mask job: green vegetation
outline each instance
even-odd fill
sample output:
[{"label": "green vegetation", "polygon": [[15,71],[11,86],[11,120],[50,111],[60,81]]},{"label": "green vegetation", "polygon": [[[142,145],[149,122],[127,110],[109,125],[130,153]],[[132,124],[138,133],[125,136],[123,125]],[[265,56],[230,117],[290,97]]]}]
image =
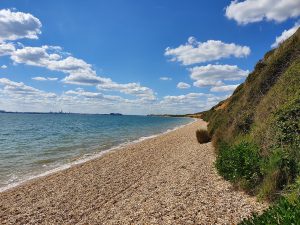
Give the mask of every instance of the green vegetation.
[{"label": "green vegetation", "polygon": [[259,154],[259,150],[257,146],[249,142],[242,142],[235,146],[230,146],[224,143],[220,148],[223,150],[218,153],[216,162],[216,166],[220,174],[226,179],[232,181],[246,189],[250,190],[258,184],[261,179],[261,175],[260,166],[261,157]]},{"label": "green vegetation", "polygon": [[285,198],[282,198],[276,205],[271,207],[265,212],[261,215],[253,215],[253,217],[240,223],[240,225],[264,225],[268,224],[272,225],[279,224],[289,225],[294,224],[294,225],[299,224],[300,212],[300,200],[298,199],[294,201],[289,201]]},{"label": "green vegetation", "polygon": [[251,218],[245,219],[239,225],[261,225],[270,224],[274,225],[277,224],[279,225],[284,224],[289,225],[293,224],[295,225],[300,223],[300,182],[300,178],[288,189],[291,189],[287,191],[293,190],[291,192],[280,198],[280,199],[276,204],[272,206],[268,209],[261,215],[254,214]]},{"label": "green vegetation", "polygon": [[210,142],[211,139],[209,135],[207,130],[201,129],[200,129],[196,131],[196,137],[199,143],[201,144]]},{"label": "green vegetation", "polygon": [[[202,119],[209,121],[208,130],[218,154],[216,163],[216,167],[221,175],[226,179],[231,181],[237,186],[264,199],[275,202],[279,200],[278,205],[274,205],[271,209],[262,216],[254,218],[255,224],[273,224],[269,218],[274,217],[281,221],[282,215],[291,215],[291,222],[293,216],[299,216],[299,214],[290,214],[291,210],[299,213],[299,201],[289,201],[282,196],[286,191],[300,176],[300,51],[300,28],[296,33],[277,48],[265,54],[264,58],[258,62],[254,70],[243,83],[234,91],[233,95],[210,110],[202,113]],[[267,222],[256,223],[259,219]],[[243,224],[252,224],[250,221]]]}]

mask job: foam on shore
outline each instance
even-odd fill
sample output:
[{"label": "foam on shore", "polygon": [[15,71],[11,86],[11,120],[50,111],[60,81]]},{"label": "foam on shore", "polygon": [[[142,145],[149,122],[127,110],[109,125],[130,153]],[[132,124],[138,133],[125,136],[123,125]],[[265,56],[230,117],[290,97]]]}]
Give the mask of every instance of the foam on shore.
[{"label": "foam on shore", "polygon": [[71,162],[60,165],[55,168],[49,170],[45,172],[39,174],[31,175],[25,177],[21,180],[16,182],[11,183],[3,187],[0,187],[0,193],[10,189],[14,188],[27,182],[36,179],[50,175],[70,168],[74,166],[79,165],[84,163],[101,157],[105,154],[114,151],[119,150],[128,146],[132,144],[138,143],[158,136],[163,135],[181,128],[185,126],[189,125],[198,120],[194,118],[192,119],[194,120],[186,124],[177,126],[172,129],[169,129],[163,132],[156,134],[144,137],[141,137],[135,140],[129,142],[125,142],[118,145],[102,151],[93,153],[94,154],[86,154],[82,156],[78,159]]}]

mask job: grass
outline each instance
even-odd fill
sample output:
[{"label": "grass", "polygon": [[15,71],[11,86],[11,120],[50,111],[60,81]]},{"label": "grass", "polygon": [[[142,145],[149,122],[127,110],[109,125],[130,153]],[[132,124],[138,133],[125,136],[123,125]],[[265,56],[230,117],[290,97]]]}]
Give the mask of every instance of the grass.
[{"label": "grass", "polygon": [[251,218],[243,220],[240,224],[241,225],[296,225],[300,223],[299,219],[300,217],[300,198],[297,199],[293,201],[290,201],[286,198],[281,198],[278,203],[271,207],[261,215],[256,215],[258,214],[253,215]]},{"label": "grass", "polygon": [[[238,86],[232,96],[202,114],[202,118],[208,122],[208,132],[216,149],[217,154],[216,167],[219,173],[226,179],[232,182],[237,186],[275,204],[261,215],[255,215],[248,220],[244,220],[241,224],[300,224],[300,96],[300,27],[296,33],[277,48],[266,53],[263,59],[258,62],[253,72],[249,75],[244,83]],[[298,182],[298,191],[294,192],[293,198],[285,196],[287,188],[293,185]]]},{"label": "grass", "polygon": [[260,187],[259,195],[271,201],[276,200],[280,195],[280,194],[285,187],[295,182],[296,177],[299,173],[299,169],[297,164],[297,160],[294,156],[287,151],[283,151],[282,149],[275,149],[271,155],[261,164],[261,170],[264,175],[264,179]]},{"label": "grass", "polygon": [[282,225],[295,225],[300,224],[300,177],[298,177],[293,185],[289,185],[286,189],[283,196],[272,206],[268,209],[264,211],[261,215],[254,214],[249,218],[243,220],[239,225],[263,225],[267,224]]},{"label": "grass", "polygon": [[196,131],[196,137],[199,143],[201,144],[210,142],[211,139],[209,135],[207,130],[201,129],[200,129]]},{"label": "grass", "polygon": [[235,90],[232,96],[212,108],[212,109],[202,113],[204,119],[209,122],[208,127],[208,133],[212,138],[212,142],[216,148],[217,156],[216,166],[220,174],[237,185],[256,194],[262,198],[274,201],[279,198],[286,186],[291,184],[300,173],[300,74],[300,28],[298,31],[278,48],[266,53],[264,58],[258,62],[253,72],[247,77],[246,81]]}]

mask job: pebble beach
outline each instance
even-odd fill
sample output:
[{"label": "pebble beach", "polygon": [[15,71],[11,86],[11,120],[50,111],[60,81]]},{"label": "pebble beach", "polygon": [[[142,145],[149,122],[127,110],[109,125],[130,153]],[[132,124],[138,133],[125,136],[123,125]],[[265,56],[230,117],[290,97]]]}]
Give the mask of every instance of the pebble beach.
[{"label": "pebble beach", "polygon": [[236,190],[231,184],[218,175],[214,167],[215,155],[212,143],[200,144],[196,141],[195,132],[199,127],[205,127],[206,123],[199,119],[192,123],[173,131],[136,143],[131,144],[120,149],[109,152],[100,157],[44,177],[35,179],[0,193],[0,224],[152,224],[236,224],[244,218],[249,216],[254,212],[260,212],[266,208],[265,204],[257,202],[256,198]]}]

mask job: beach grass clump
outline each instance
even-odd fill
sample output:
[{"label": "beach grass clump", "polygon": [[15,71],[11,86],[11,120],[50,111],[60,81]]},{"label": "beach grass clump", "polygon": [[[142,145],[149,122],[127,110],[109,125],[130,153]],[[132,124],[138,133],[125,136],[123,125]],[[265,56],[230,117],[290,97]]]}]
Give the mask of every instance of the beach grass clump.
[{"label": "beach grass clump", "polygon": [[210,142],[211,139],[207,130],[201,129],[200,129],[196,131],[196,136],[199,143],[202,144]]}]

